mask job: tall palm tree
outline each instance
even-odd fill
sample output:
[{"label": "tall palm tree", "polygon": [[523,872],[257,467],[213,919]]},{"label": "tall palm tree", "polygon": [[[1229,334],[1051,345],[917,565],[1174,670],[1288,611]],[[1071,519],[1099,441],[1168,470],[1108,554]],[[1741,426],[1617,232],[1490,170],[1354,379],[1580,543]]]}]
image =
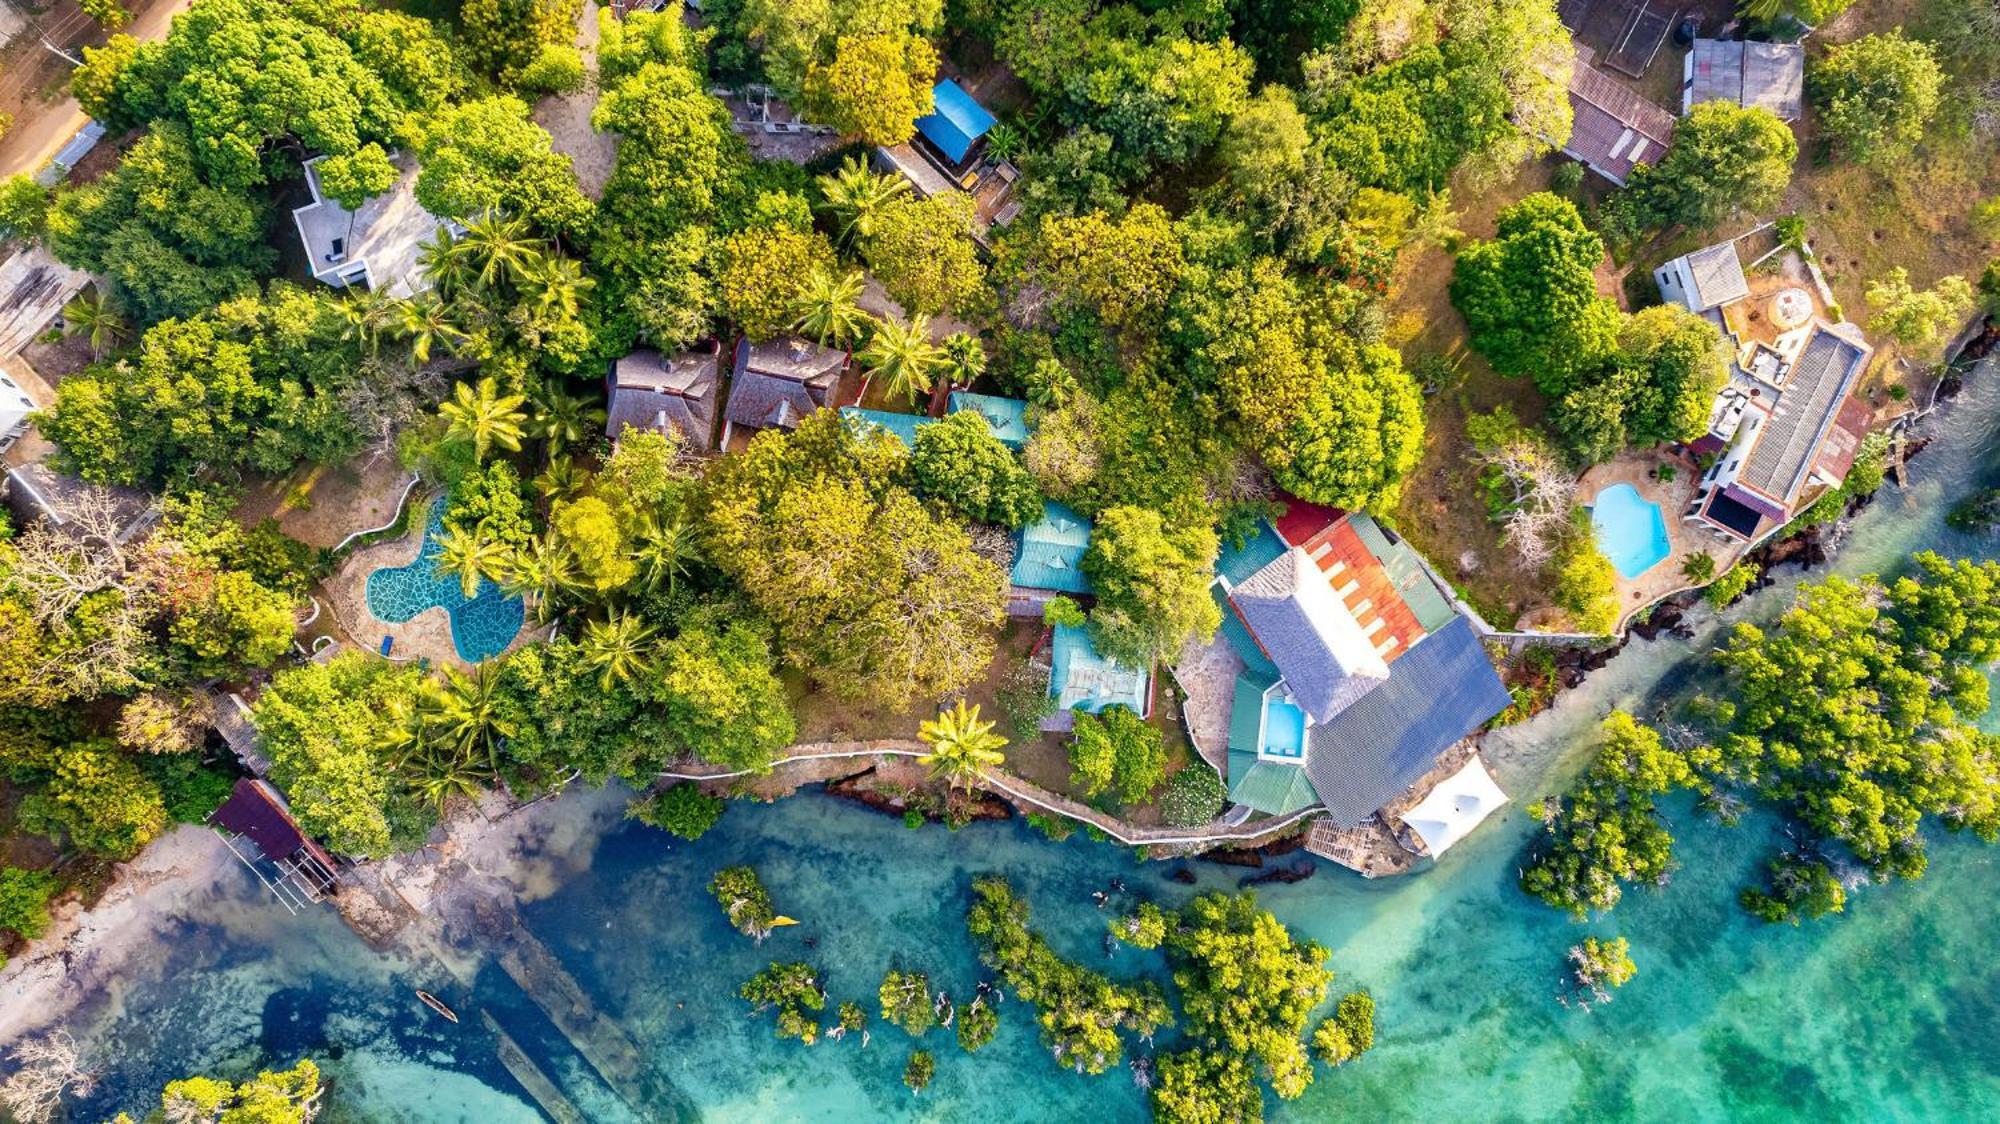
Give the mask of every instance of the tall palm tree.
[{"label": "tall palm tree", "polygon": [[458,295],[470,284],[476,272],[473,262],[461,245],[458,237],[449,226],[440,226],[431,240],[420,249],[418,260],[421,271],[433,290],[441,297],[448,300]]},{"label": "tall palm tree", "polygon": [[568,394],[553,385],[545,385],[541,392],[533,397],[534,411],[529,428],[533,436],[542,441],[552,462],[569,446],[580,444],[603,430],[606,417],[604,408],[583,397]]},{"label": "tall palm tree", "polygon": [[434,292],[425,292],[411,299],[400,302],[397,307],[399,322],[397,326],[402,338],[409,343],[412,364],[420,367],[430,362],[433,348],[441,345],[448,351],[454,351],[468,338],[468,334],[459,326],[450,306]]},{"label": "tall palm tree", "polygon": [[815,266],[795,304],[797,317],[793,329],[825,346],[847,346],[860,337],[869,322],[858,303],[865,286],[864,276],[858,270],[837,274],[823,266]]},{"label": "tall palm tree", "polygon": [[676,516],[664,517],[649,513],[641,520],[636,534],[633,555],[641,579],[649,589],[656,590],[663,588],[670,596],[677,592],[678,581],[687,576],[699,556],[695,543],[693,528],[684,520]]},{"label": "tall palm tree", "polygon": [[952,709],[940,712],[937,718],[924,722],[919,729],[919,738],[931,747],[931,752],[923,759],[934,777],[945,779],[952,787],[963,787],[969,790],[985,769],[999,767],[1006,760],[1001,750],[1009,740],[994,732],[995,722],[981,720],[978,705],[968,708],[961,697]]},{"label": "tall palm tree", "polygon": [[546,623],[560,604],[578,589],[580,580],[573,554],[552,536],[536,536],[515,550],[506,562],[500,583],[505,593],[526,599],[538,623]]},{"label": "tall palm tree", "polygon": [[586,661],[600,671],[600,685],[608,691],[614,684],[627,683],[646,669],[655,628],[636,615],[615,610],[606,620],[588,622],[580,644]]},{"label": "tall palm tree", "polygon": [[461,795],[470,800],[478,800],[482,782],[490,775],[479,766],[474,757],[433,748],[412,758],[407,767],[414,773],[408,782],[423,802],[439,809],[454,795]]},{"label": "tall palm tree", "polygon": [[886,204],[909,191],[911,184],[903,176],[874,173],[860,156],[851,156],[837,171],[821,176],[818,181],[822,197],[821,209],[831,214],[837,226],[839,240],[844,244],[864,242],[873,234],[876,221]]},{"label": "tall palm tree", "polygon": [[498,675],[493,672],[493,664],[478,665],[469,675],[448,666],[431,723],[436,735],[453,755],[483,762],[487,771],[496,775],[499,769],[499,748],[511,731],[497,713]]},{"label": "tall palm tree", "polygon": [[501,395],[497,390],[496,380],[489,376],[478,380],[477,386],[461,382],[455,386],[453,398],[439,405],[439,415],[446,420],[448,437],[468,440],[474,445],[476,463],[482,461],[495,444],[509,451],[520,451],[527,415],[519,408],[526,400],[524,395]]},{"label": "tall palm tree", "polygon": [[1025,380],[1028,400],[1035,405],[1050,409],[1058,409],[1073,399],[1079,390],[1075,377],[1061,361],[1051,358],[1045,358],[1037,362]]},{"label": "tall palm tree", "polygon": [[953,386],[969,386],[984,372],[988,359],[981,341],[974,335],[964,332],[958,332],[947,337],[942,346],[945,375]]},{"label": "tall palm tree", "polygon": [[571,320],[580,315],[582,296],[595,287],[595,281],[584,274],[579,263],[572,259],[549,255],[539,255],[526,259],[517,269],[519,284],[527,306],[540,316]]},{"label": "tall palm tree", "polygon": [[890,319],[879,321],[868,344],[858,357],[863,365],[885,381],[891,393],[903,395],[913,400],[932,389],[936,376],[945,365],[946,353],[930,341],[930,317],[915,313],[906,326]]},{"label": "tall palm tree", "polygon": [[448,524],[439,539],[439,551],[435,560],[435,568],[440,575],[448,574],[458,577],[465,597],[476,597],[480,581],[486,578],[496,579],[505,576],[510,552],[504,544],[484,539],[477,530]]},{"label": "tall palm tree", "polygon": [[480,288],[490,291],[522,276],[544,256],[542,244],[530,235],[526,221],[513,217],[489,214],[465,226],[465,233],[456,240],[454,250],[465,258]]},{"label": "tall palm tree", "polygon": [[377,353],[383,336],[400,325],[402,318],[402,302],[381,290],[364,289],[351,292],[339,307],[346,324],[343,334],[344,338],[358,340],[372,359]]},{"label": "tall palm tree", "polygon": [[61,312],[68,337],[87,336],[94,357],[101,357],[106,351],[130,337],[131,325],[105,288],[93,284],[89,297],[79,294],[66,303]]}]

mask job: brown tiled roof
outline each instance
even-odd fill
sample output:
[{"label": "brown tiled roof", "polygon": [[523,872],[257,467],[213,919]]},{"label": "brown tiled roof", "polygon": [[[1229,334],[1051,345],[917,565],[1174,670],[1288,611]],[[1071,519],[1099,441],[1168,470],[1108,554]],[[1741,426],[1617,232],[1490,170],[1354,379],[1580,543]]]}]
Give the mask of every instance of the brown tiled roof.
[{"label": "brown tiled roof", "polygon": [[1569,82],[1569,93],[1574,117],[1572,135],[1563,150],[1621,183],[1636,164],[1656,162],[1671,143],[1675,122],[1672,115],[1617,80],[1579,59],[1574,64]]}]

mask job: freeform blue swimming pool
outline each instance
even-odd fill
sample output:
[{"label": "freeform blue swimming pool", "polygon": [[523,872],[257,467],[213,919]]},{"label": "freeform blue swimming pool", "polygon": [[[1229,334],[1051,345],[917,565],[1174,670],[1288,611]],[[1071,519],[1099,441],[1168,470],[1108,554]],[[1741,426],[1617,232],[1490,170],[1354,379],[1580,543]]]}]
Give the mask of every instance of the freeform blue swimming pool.
[{"label": "freeform blue swimming pool", "polygon": [[453,645],[461,660],[477,664],[504,651],[524,622],[524,605],[520,598],[507,596],[493,581],[482,579],[474,597],[467,598],[457,577],[439,572],[436,561],[441,551],[440,537],[446,502],[434,503],[418,558],[406,566],[379,568],[367,576],[366,599],[369,611],[384,623],[401,624],[432,608],[443,608],[448,614]]},{"label": "freeform blue swimming pool", "polygon": [[1642,497],[1632,485],[1620,483],[1600,492],[1591,509],[1591,519],[1600,548],[1623,578],[1634,579],[1657,565],[1671,553],[1670,540],[1659,505]]}]

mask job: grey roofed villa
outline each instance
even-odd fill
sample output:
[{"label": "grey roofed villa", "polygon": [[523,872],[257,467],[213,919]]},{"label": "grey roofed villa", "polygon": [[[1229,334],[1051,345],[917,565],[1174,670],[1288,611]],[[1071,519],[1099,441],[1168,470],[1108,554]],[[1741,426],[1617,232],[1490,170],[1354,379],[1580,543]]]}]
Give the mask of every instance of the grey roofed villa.
[{"label": "grey roofed villa", "polygon": [[720,375],[717,367],[718,343],[670,357],[652,348],[642,348],[612,362],[608,382],[607,436],[615,440],[628,428],[665,432],[671,429],[681,434],[686,450],[704,452],[714,449],[720,392]]},{"label": "grey roofed villa", "polygon": [[734,353],[732,381],[724,414],[725,420],[723,442],[726,447],[736,429],[794,428],[802,419],[830,404],[846,363],[846,353],[794,336],[762,343],[739,340]]}]

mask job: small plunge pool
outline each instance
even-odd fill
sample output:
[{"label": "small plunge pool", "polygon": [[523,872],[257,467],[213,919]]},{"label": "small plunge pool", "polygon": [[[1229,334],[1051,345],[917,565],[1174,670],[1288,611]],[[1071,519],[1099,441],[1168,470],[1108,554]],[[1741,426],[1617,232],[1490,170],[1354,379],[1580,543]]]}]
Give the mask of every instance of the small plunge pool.
[{"label": "small plunge pool", "polygon": [[1631,484],[1619,483],[1599,493],[1591,509],[1591,520],[1600,548],[1620,575],[1627,580],[1635,579],[1663,561],[1672,551],[1660,505],[1644,498]]}]

